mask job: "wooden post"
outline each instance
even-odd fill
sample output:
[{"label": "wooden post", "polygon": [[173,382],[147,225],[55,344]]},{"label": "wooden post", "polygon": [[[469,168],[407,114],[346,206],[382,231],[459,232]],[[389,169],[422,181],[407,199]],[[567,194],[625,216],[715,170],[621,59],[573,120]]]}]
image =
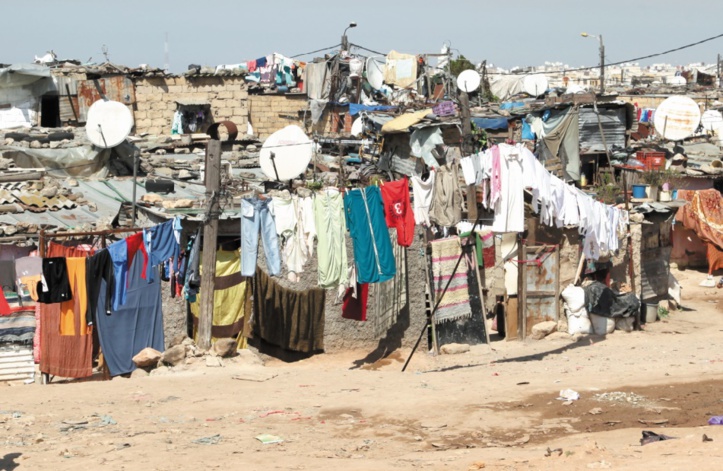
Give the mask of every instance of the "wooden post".
[{"label": "wooden post", "polygon": [[208,142],[206,150],[205,177],[207,208],[204,224],[203,242],[201,284],[200,289],[201,293],[199,322],[198,327],[198,346],[203,350],[208,350],[211,346],[211,334],[213,318],[216,251],[218,228],[219,206],[221,151],[220,141],[213,139]]},{"label": "wooden post", "polygon": [[527,312],[526,299],[526,265],[524,261],[525,260],[526,252],[522,233],[519,233],[517,238],[518,244],[518,248],[517,255],[518,259],[517,263],[518,271],[518,288],[517,292],[518,308],[518,338],[521,340],[525,340],[527,333],[527,325],[526,316]]},{"label": "wooden post", "polygon": [[[627,248],[626,246],[628,257],[628,269],[630,280],[630,286],[633,293],[637,295],[635,285],[634,258],[633,260],[634,253],[630,221],[628,218],[627,229]],[[630,207],[627,180],[626,176],[628,171],[622,170],[623,189],[624,193],[626,211],[629,211]],[[635,314],[634,326],[635,330],[640,330],[641,322],[641,313],[639,308]]]},{"label": "wooden post", "polygon": [[[470,155],[472,151],[471,121],[469,99],[467,92],[461,91],[459,97],[460,113],[462,124],[462,146],[461,148],[463,157]],[[467,218],[473,220],[477,220],[476,186],[473,184],[467,186]]]}]

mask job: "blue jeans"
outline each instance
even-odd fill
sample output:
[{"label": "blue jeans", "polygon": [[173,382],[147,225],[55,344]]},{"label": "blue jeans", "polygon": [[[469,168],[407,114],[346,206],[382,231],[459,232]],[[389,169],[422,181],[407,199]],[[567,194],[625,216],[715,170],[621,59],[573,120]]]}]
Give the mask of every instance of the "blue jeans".
[{"label": "blue jeans", "polygon": [[281,268],[280,251],[274,218],[269,209],[272,199],[262,200],[255,198],[244,198],[241,203],[241,275],[247,277],[254,276],[256,271],[256,262],[258,251],[259,230],[261,230],[263,244],[269,275],[276,276],[280,274]]}]

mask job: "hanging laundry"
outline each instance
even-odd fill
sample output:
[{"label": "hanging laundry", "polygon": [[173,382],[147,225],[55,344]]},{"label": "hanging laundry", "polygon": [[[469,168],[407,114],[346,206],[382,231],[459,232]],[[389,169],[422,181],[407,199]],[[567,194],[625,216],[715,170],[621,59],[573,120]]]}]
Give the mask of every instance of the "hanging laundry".
[{"label": "hanging laundry", "polygon": [[[116,376],[132,372],[137,367],[132,360],[133,356],[148,346],[162,352],[165,347],[164,339],[161,288],[158,269],[146,280],[142,280],[143,264],[142,255],[137,253],[131,263],[131,268],[128,273],[129,285],[127,289],[127,301],[109,316],[96,312],[96,328],[105,360],[111,376]],[[105,297],[107,290],[103,279],[97,306],[104,306],[106,302]]]},{"label": "hanging laundry", "polygon": [[499,199],[502,189],[501,159],[499,146],[495,145],[490,149],[491,161],[490,191],[490,206],[494,207]]},{"label": "hanging laundry", "polygon": [[303,202],[297,195],[292,196],[292,206],[294,213],[294,217],[296,224],[293,232],[286,242],[282,252],[283,258],[289,272],[289,278],[292,282],[297,280],[297,275],[303,272],[303,267],[310,258],[310,252],[307,243],[309,235],[304,225]]},{"label": "hanging laundry", "polygon": [[396,265],[396,273],[394,277],[384,282],[372,284],[369,288],[369,296],[371,300],[371,308],[373,315],[372,321],[374,334],[376,338],[386,337],[390,329],[394,328],[399,318],[409,306],[407,287],[408,283],[407,268],[407,250],[397,243],[392,233],[391,242]]},{"label": "hanging laundry", "polygon": [[139,232],[126,238],[125,240],[127,247],[128,270],[135,257],[136,252],[140,250],[143,255],[143,269],[141,277],[146,280],[146,275],[148,260],[149,259],[144,242],[143,232]]},{"label": "hanging laundry", "polygon": [[347,225],[353,242],[355,264],[359,283],[374,283],[389,280],[396,272],[396,268],[387,226],[384,217],[384,207],[380,189],[374,185],[369,187],[351,190],[344,198],[344,205]]},{"label": "hanging laundry", "polygon": [[345,238],[346,226],[343,198],[338,189],[327,189],[317,193],[313,202],[313,206],[318,243],[318,261],[319,285],[324,289],[346,284],[348,280],[347,267],[347,255]]},{"label": "hanging laundry", "polygon": [[467,272],[468,268],[465,256],[454,271],[462,251],[460,241],[458,237],[442,239],[434,240],[430,242],[432,250],[432,263],[434,302],[437,308],[434,315],[434,322],[438,324],[442,322],[456,320],[471,317],[469,298],[468,277]]},{"label": "hanging laundry", "polygon": [[325,290],[318,288],[314,288],[298,291],[285,288],[261,270],[257,270],[253,285],[254,308],[253,321],[253,336],[260,338],[272,344],[288,350],[309,353],[323,350],[324,346],[325,306]]},{"label": "hanging laundry", "polygon": [[17,296],[23,305],[32,304],[38,301],[38,287],[42,277],[42,258],[36,256],[20,257],[15,260],[15,271],[17,291]]},{"label": "hanging laundry", "polygon": [[456,164],[450,163],[438,168],[434,180],[434,187],[432,200],[429,213],[431,221],[442,226],[453,226],[459,222],[462,218],[462,208],[463,204],[462,195],[459,186],[459,179]]},{"label": "hanging laundry", "polygon": [[184,279],[184,286],[183,290],[185,298],[190,302],[195,301],[200,288],[201,281],[200,270],[200,254],[202,242],[202,226],[199,225],[195,235],[190,243],[192,244],[190,250],[186,267]]},{"label": "hanging laundry", "polygon": [[[96,312],[101,312],[107,315],[111,315],[114,294],[113,289],[115,285],[114,266],[112,258],[109,250],[105,249],[98,252],[92,256],[87,258],[86,267],[86,281],[88,304],[86,318],[88,324],[95,324],[95,318]],[[105,303],[100,310],[97,303],[98,303],[101,287],[103,280],[105,283],[106,291],[104,297]]]},{"label": "hanging laundry", "polygon": [[65,259],[68,271],[68,275],[73,298],[61,304],[59,331],[60,335],[86,335],[92,332],[88,325],[87,312],[88,305],[86,277],[86,257],[69,257]]},{"label": "hanging laundry", "polygon": [[43,258],[42,266],[43,270],[43,278],[38,286],[38,302],[47,304],[58,303],[72,299],[72,292],[70,286],[66,262],[65,257],[53,257],[49,258]]},{"label": "hanging laundry", "polygon": [[128,255],[128,247],[125,240],[120,240],[109,245],[107,249],[113,264],[113,276],[112,301],[111,305],[113,311],[117,311],[126,301],[128,281],[128,268],[129,264]]},{"label": "hanging laundry", "polygon": [[342,314],[342,318],[359,321],[367,321],[367,307],[369,291],[369,284],[360,284],[356,283],[356,288],[352,287],[347,288],[343,298]]},{"label": "hanging laundry", "polygon": [[[241,255],[238,250],[232,251],[218,250],[216,254],[216,264],[214,282],[214,294],[211,336],[213,341],[222,338],[238,338],[239,342],[238,348],[245,348],[245,338],[242,334],[245,326],[247,335],[249,330],[248,326],[249,318],[251,313],[250,284],[241,274]],[[197,340],[198,326],[200,311],[200,296],[197,296],[195,301],[189,304],[192,316],[193,338]],[[201,265],[199,276],[204,271]]]},{"label": "hanging laundry", "polygon": [[281,271],[281,265],[279,243],[276,231],[274,217],[270,210],[272,200],[255,198],[244,198],[241,203],[241,240],[242,262],[241,272],[243,276],[253,276],[256,271],[256,262],[258,251],[259,230],[261,233],[268,271],[271,276],[278,276]]},{"label": "hanging laundry", "polygon": [[390,228],[396,228],[399,246],[409,247],[413,243],[415,222],[409,194],[409,184],[408,180],[405,176],[403,179],[385,183],[381,187],[381,193],[384,205],[387,226]]},{"label": "hanging laundry", "polygon": [[[173,266],[176,266],[180,252],[180,227],[178,223],[178,217],[174,219],[152,227],[143,231],[144,235],[145,248],[148,255],[148,264],[146,271],[149,283],[153,281],[151,277],[155,271],[151,270],[169,259],[173,259]],[[136,258],[129,260],[132,262]]]},{"label": "hanging laundry", "polygon": [[500,153],[500,162],[502,189],[494,208],[495,212],[492,230],[499,233],[508,232],[521,232],[525,231],[524,208],[524,193],[522,173],[522,157],[519,148],[505,144],[498,145]]},{"label": "hanging laundry", "polygon": [[415,223],[427,227],[431,225],[429,214],[429,209],[432,201],[435,176],[435,170],[430,170],[427,180],[423,180],[421,177],[411,176],[414,198],[414,213]]}]

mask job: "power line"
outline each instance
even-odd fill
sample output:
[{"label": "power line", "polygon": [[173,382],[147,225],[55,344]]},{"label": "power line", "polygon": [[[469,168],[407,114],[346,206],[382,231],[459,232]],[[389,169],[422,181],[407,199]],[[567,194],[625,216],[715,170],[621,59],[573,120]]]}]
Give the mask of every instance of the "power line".
[{"label": "power line", "polygon": [[290,58],[296,58],[302,56],[308,55],[336,48],[341,46],[341,44],[338,44],[333,46],[327,47],[313,51],[308,52],[294,55],[290,56]]},{"label": "power line", "polygon": [[[723,33],[718,35],[711,37],[692,43],[661,52],[638,57],[621,61],[605,64],[605,67],[620,65],[631,62],[636,62],[668,54],[696,46],[723,37]],[[555,71],[544,71],[539,73],[547,74],[564,73],[577,71],[594,70],[598,70],[601,66],[594,66],[590,67],[586,67],[563,69]],[[519,71],[503,75],[523,75],[531,73]],[[503,74],[491,74],[494,75],[501,75]]]},{"label": "power line", "polygon": [[350,45],[359,49],[379,55],[386,56],[386,54],[384,53],[372,50],[356,44],[352,44]]}]

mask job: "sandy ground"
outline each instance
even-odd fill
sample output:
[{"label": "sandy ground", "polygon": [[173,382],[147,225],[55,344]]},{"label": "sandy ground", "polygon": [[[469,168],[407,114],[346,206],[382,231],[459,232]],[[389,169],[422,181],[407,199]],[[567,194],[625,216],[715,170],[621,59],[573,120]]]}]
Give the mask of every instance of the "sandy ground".
[{"label": "sandy ground", "polygon": [[[0,389],[0,470],[77,469],[137,470],[218,469],[345,470],[608,469],[720,470],[723,453],[723,426],[706,426],[709,416],[723,415],[723,290],[700,288],[701,272],[675,273],[684,287],[684,310],[634,333],[616,332],[605,337],[588,337],[576,342],[561,340],[492,343],[473,347],[467,354],[435,356],[418,351],[404,374],[400,371],[409,351],[398,351],[374,364],[352,370],[354,363],[369,352],[353,351],[335,355],[322,355],[290,365],[272,359],[259,367],[241,359],[225,360],[223,368],[209,368],[201,360],[183,370],[160,376],[102,381],[7,386]],[[648,430],[677,438],[640,446],[641,431]],[[579,392],[580,399],[569,404],[556,398],[566,387]],[[282,443],[264,444],[254,438],[265,433],[282,438]]]}]

